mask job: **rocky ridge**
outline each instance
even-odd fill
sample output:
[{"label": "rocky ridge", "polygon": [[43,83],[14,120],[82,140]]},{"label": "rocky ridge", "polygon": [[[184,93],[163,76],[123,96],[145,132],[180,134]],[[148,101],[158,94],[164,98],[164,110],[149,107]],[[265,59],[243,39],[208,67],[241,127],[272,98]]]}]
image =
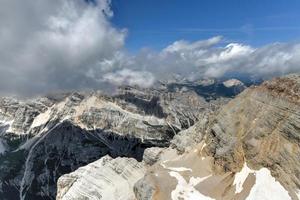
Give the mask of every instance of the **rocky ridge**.
[{"label": "rocky ridge", "polygon": [[[78,92],[50,95],[45,97],[26,100],[18,100],[14,98],[2,98],[0,102],[1,132],[1,148],[0,163],[0,199],[56,199],[57,183],[58,178],[73,171],[78,176],[79,182],[84,182],[89,180],[80,179],[81,173],[79,167],[87,166],[87,173],[96,169],[95,164],[88,165],[94,162],[101,166],[101,158],[112,164],[103,164],[102,169],[110,168],[115,161],[111,158],[122,157],[120,161],[125,163],[142,161],[147,166],[156,162],[159,156],[154,149],[163,149],[169,146],[174,136],[181,131],[189,128],[202,118],[215,110],[227,101],[228,97],[222,97],[209,101],[198,95],[193,89],[171,90],[166,86],[144,90],[137,87],[122,87],[115,96],[110,96],[97,92]],[[58,198],[67,198],[73,194],[60,192],[67,190],[62,183],[59,187]],[[113,174],[115,169],[106,169]],[[130,184],[134,182],[129,174]],[[103,196],[106,192],[103,190],[99,195]],[[182,143],[181,148],[189,143]],[[112,176],[112,181],[117,177]],[[125,180],[124,185],[128,184]]]},{"label": "rocky ridge", "polygon": [[[223,82],[204,80],[193,83],[186,81],[178,83],[163,84],[159,87],[142,90],[137,87],[121,87],[115,96],[109,96],[98,93],[68,93],[58,96],[45,97],[27,101],[5,98],[0,101],[1,118],[0,165],[1,170],[0,199],[136,199],[140,200],[155,199],[273,199],[299,199],[299,137],[300,76],[295,74],[264,82],[259,86],[253,86],[247,89],[242,83],[234,79]],[[243,92],[232,100],[233,95]]]},{"label": "rocky ridge", "polygon": [[194,148],[187,148],[183,154],[179,155],[169,154],[175,149],[169,148],[161,153],[156,163],[147,169],[146,175],[136,183],[134,189],[137,199],[141,200],[152,199],[270,199],[299,199],[300,178],[299,173],[299,141],[300,129],[299,125],[300,107],[300,75],[294,74],[265,82],[259,86],[254,86],[246,90],[210,117],[206,127],[194,125],[189,130],[203,139]]}]

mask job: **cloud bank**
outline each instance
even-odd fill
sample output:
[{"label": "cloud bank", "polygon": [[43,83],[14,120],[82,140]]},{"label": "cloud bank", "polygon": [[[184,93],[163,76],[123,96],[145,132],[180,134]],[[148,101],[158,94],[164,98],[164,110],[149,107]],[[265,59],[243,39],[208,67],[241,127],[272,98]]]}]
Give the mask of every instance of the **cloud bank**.
[{"label": "cloud bank", "polygon": [[39,93],[52,90],[67,89],[77,89],[95,87],[99,83],[89,77],[87,72],[95,68],[101,67],[101,63],[112,58],[123,48],[126,35],[126,30],[119,30],[115,28],[110,24],[109,19],[114,15],[110,8],[110,0],[98,0],[95,4],[77,0],[40,0],[42,1],[30,0],[23,1],[15,0],[5,0],[0,2],[0,61],[0,89],[2,93],[21,93],[28,94]]},{"label": "cloud bank", "polygon": [[[259,48],[255,48],[248,45],[233,43],[225,44],[221,36],[217,36],[209,39],[192,42],[182,40],[176,41],[159,52],[151,51],[143,51],[133,57],[127,58],[126,65],[124,62],[122,66],[128,69],[141,70],[151,73],[156,80],[166,80],[178,75],[189,80],[194,80],[206,77],[211,77],[218,78],[226,76],[237,76],[241,75],[246,76],[267,79],[276,76],[284,75],[289,73],[300,72],[300,43],[276,43],[267,45]],[[111,80],[114,75],[110,74]],[[118,73],[116,71],[116,79]]]},{"label": "cloud bank", "polygon": [[176,41],[160,51],[142,50],[135,55],[129,55],[124,47],[128,30],[115,28],[110,21],[113,16],[113,12],[110,7],[110,0],[85,1],[75,0],[28,0],[24,1],[14,0],[2,0],[0,6],[0,94],[9,94],[31,95],[60,90],[83,89],[104,89],[124,84],[137,85],[148,88],[158,80],[165,80],[177,75],[193,80],[203,77],[220,77],[230,74],[244,74],[264,78],[300,71],[300,43],[276,43],[256,48],[240,43],[227,43],[219,36],[193,42],[182,40]]}]

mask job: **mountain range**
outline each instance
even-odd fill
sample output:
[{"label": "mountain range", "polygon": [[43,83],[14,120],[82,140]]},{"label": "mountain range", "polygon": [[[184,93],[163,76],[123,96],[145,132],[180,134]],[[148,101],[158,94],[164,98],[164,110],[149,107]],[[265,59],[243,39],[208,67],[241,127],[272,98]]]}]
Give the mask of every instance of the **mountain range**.
[{"label": "mountain range", "polygon": [[60,200],[75,199],[133,200],[168,199],[176,200],[189,199],[201,200],[214,199],[300,199],[300,193],[300,78],[300,74],[293,74],[259,83],[246,84],[236,79],[223,80],[203,79],[195,81],[179,80],[166,81],[150,88],[141,88],[137,86],[121,86],[115,94],[110,95],[97,91],[88,92],[84,91],[59,93],[27,99],[4,97],[0,98],[0,199],[6,200],[17,199],[23,200],[56,199]]}]

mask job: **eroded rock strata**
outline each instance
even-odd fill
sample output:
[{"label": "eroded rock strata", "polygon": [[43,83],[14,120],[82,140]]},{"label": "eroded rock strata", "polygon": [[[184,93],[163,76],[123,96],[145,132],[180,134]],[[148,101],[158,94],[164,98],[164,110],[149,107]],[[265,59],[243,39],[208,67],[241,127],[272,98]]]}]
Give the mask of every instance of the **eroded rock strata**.
[{"label": "eroded rock strata", "polygon": [[146,175],[136,183],[134,189],[137,199],[143,200],[150,199],[268,199],[299,199],[299,171],[300,161],[299,157],[300,115],[300,75],[293,74],[288,76],[265,82],[259,86],[249,88],[232,100],[214,115],[210,117],[208,125],[204,132],[200,127],[193,130],[204,138],[196,147],[178,156],[161,156],[160,160],[148,169]]},{"label": "eroded rock strata", "polygon": [[57,185],[58,189],[57,200],[79,199],[110,199],[127,200],[131,200],[135,199],[134,193],[132,189],[135,182],[139,180],[143,176],[145,172],[145,168],[143,163],[139,162],[132,158],[118,158],[114,159],[108,156],[105,156],[98,160],[85,166],[78,169],[74,172],[63,176],[59,178]]}]

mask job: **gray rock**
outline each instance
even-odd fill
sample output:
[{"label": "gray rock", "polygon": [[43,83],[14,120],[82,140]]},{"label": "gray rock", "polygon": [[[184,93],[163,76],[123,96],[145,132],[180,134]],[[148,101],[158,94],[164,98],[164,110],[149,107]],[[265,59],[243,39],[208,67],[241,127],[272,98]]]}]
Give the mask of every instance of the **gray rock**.
[{"label": "gray rock", "polygon": [[171,141],[171,147],[176,148],[180,153],[184,153],[186,150],[190,150],[196,146],[196,145],[202,141],[204,134],[205,136],[205,131],[207,127],[209,114],[206,113],[202,113],[202,117],[200,117],[200,120],[194,125],[185,130],[179,132],[179,133],[175,135]]},{"label": "gray rock", "polygon": [[136,184],[134,186],[134,193],[137,200],[150,200],[154,199],[155,187],[155,185],[151,184],[151,181],[148,181],[146,177],[145,177],[136,182]]},{"label": "gray rock", "polygon": [[291,191],[299,188],[300,182],[299,169],[300,163],[300,147],[299,149],[300,136],[300,75],[295,74],[264,82],[262,85],[248,89],[242,93],[236,98],[223,107],[211,124],[211,129],[209,130],[208,149],[209,153],[215,158],[215,162],[221,166],[224,171],[231,171],[235,172],[240,170],[246,160],[250,167],[257,169],[264,167],[268,167],[284,187]]},{"label": "gray rock", "polygon": [[165,148],[153,147],[151,148],[149,148],[145,149],[143,156],[143,161],[148,165],[152,165],[158,161],[162,152],[166,149]]},{"label": "gray rock", "polygon": [[57,186],[57,195],[56,199],[59,200],[76,199],[80,200],[87,199],[100,199],[107,200],[105,199],[116,200],[135,200],[133,189],[134,183],[142,177],[145,172],[145,168],[142,163],[137,162],[135,159],[129,158],[118,158],[114,159],[108,156],[106,156],[96,161],[78,169],[72,173],[61,176],[58,181]]}]

